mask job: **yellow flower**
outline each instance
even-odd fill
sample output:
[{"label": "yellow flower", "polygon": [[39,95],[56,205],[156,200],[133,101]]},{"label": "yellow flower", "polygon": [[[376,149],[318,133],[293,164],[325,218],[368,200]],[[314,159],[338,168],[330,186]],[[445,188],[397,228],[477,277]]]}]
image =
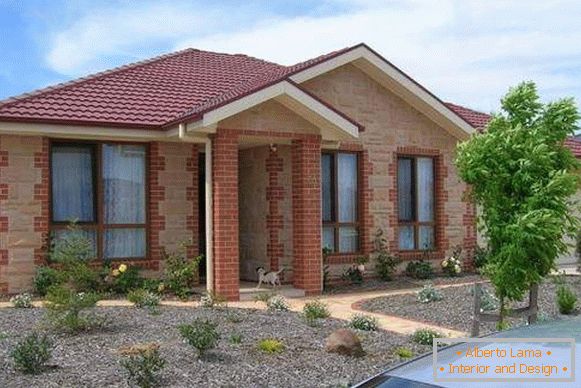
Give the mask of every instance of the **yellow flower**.
[{"label": "yellow flower", "polygon": [[158,286],[158,292],[163,292],[165,288],[165,285],[162,283],[161,282]]},{"label": "yellow flower", "polygon": [[120,273],[124,273],[127,269],[127,266],[125,264],[121,264],[118,269],[118,270]]},{"label": "yellow flower", "polygon": [[115,277],[119,276],[120,273],[119,270],[116,269],[112,271],[112,276]]}]

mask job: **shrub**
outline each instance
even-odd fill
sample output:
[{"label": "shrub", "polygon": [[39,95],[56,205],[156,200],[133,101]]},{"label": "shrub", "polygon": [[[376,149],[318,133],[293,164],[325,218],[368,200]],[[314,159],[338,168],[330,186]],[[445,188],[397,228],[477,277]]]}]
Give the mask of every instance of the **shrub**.
[{"label": "shrub", "polygon": [[384,235],[383,229],[379,228],[376,233],[374,240],[374,251],[376,258],[375,270],[378,276],[381,280],[388,281],[392,280],[397,267],[400,262],[399,258],[390,254],[388,250],[388,243]]},{"label": "shrub", "polygon": [[412,358],[413,356],[413,352],[411,349],[404,347],[400,347],[395,350],[395,351],[397,355],[401,358],[405,359]]},{"label": "shrub", "polygon": [[485,267],[488,262],[488,258],[489,254],[488,248],[484,248],[477,245],[474,251],[474,265],[477,270],[480,271]]},{"label": "shrub", "polygon": [[200,305],[203,307],[209,308],[218,307],[224,306],[226,303],[226,298],[212,291],[208,291],[205,295],[201,297],[200,301]]},{"label": "shrub", "polygon": [[163,252],[163,258],[165,262],[165,268],[164,272],[165,276],[165,286],[179,298],[183,300],[187,300],[194,286],[198,280],[199,274],[199,264],[202,259],[202,255],[189,260],[187,256],[187,250],[188,244],[185,242],[180,242],[178,250],[171,252]]},{"label": "shrub", "polygon": [[317,300],[305,303],[303,309],[303,314],[307,320],[312,320],[328,318],[330,315],[327,305],[324,302]]},{"label": "shrub", "polygon": [[94,328],[102,325],[105,321],[92,314],[83,311],[94,307],[100,298],[99,294],[93,293],[78,293],[73,290],[60,286],[55,286],[50,289],[47,295],[47,300],[45,303],[47,310],[47,317],[54,329],[73,333]]},{"label": "shrub", "polygon": [[200,358],[208,350],[214,348],[220,337],[219,334],[216,330],[217,325],[207,320],[203,321],[197,318],[192,324],[179,325],[178,329],[181,335],[187,343],[198,351]]},{"label": "shrub", "polygon": [[331,253],[332,253],[332,249],[328,247],[323,247],[322,250],[322,258],[323,264],[322,271],[323,287],[323,291],[327,290],[328,289],[328,285],[330,273],[330,267],[328,263],[328,258]]},{"label": "shrub", "polygon": [[53,345],[52,341],[45,335],[40,335],[34,332],[34,333],[28,335],[19,341],[11,353],[11,357],[14,359],[15,368],[26,374],[40,374],[45,368],[52,355]]},{"label": "shrub", "polygon": [[126,358],[121,360],[120,364],[125,370],[127,374],[127,379],[130,385],[135,385],[142,388],[151,388],[159,385],[159,374],[165,366],[166,362],[160,355],[159,350],[159,345],[155,344],[147,344],[145,345],[132,347],[127,350],[121,352]]},{"label": "shrub", "polygon": [[30,294],[26,293],[22,293],[14,296],[10,299],[10,303],[16,308],[32,308],[33,306],[32,301],[32,297]]},{"label": "shrub", "polygon": [[242,342],[242,338],[243,338],[241,334],[237,333],[234,333],[230,335],[230,343],[235,344],[239,344]]},{"label": "shrub", "polygon": [[131,302],[138,308],[146,308],[153,312],[159,304],[162,298],[157,294],[149,291],[145,289],[138,289],[136,290],[130,291],[127,298]]},{"label": "shrub", "polygon": [[243,321],[244,319],[242,315],[236,312],[228,312],[226,316],[226,318],[229,322],[234,323],[239,323]]},{"label": "shrub", "polygon": [[426,328],[422,328],[424,329],[419,329],[414,332],[411,337],[411,340],[416,343],[423,345],[432,345],[434,338],[442,338],[446,336],[434,330]]},{"label": "shrub", "polygon": [[287,301],[286,300],[283,296],[276,295],[272,297],[266,302],[267,308],[270,311],[287,311],[289,310],[289,306]]},{"label": "shrub", "polygon": [[110,289],[114,292],[120,294],[126,294],[133,290],[139,289],[144,287],[145,279],[139,275],[140,268],[135,266],[128,266],[125,264],[121,264],[117,267],[109,271],[109,278],[111,282]]},{"label": "shrub", "polygon": [[481,310],[484,311],[491,311],[496,310],[499,306],[499,302],[495,295],[492,294],[488,289],[482,288],[481,291]]},{"label": "shrub", "polygon": [[431,263],[422,259],[421,260],[409,262],[406,268],[406,275],[415,279],[429,279],[433,277],[433,268]]},{"label": "shrub", "polygon": [[155,279],[143,278],[142,288],[149,291],[153,293],[162,294],[164,293],[165,289],[165,285],[162,280],[158,279]]},{"label": "shrub", "polygon": [[575,293],[565,284],[560,284],[557,289],[556,293],[557,297],[557,301],[559,312],[562,314],[571,314],[575,310],[577,303],[577,297]]},{"label": "shrub", "polygon": [[266,304],[268,301],[268,300],[277,295],[273,292],[260,292],[254,296],[254,301],[257,302],[262,302]]},{"label": "shrub", "polygon": [[37,268],[35,277],[33,281],[34,287],[35,292],[40,295],[45,296],[49,288],[53,286],[58,285],[62,283],[66,280],[66,276],[60,271],[56,269],[46,266],[41,266]]},{"label": "shrub", "polygon": [[441,262],[442,270],[447,276],[454,277],[459,275],[462,269],[461,264],[461,260],[460,260],[462,249],[459,245],[454,250],[451,256],[445,259]]},{"label": "shrub", "polygon": [[263,339],[258,342],[258,349],[266,353],[270,354],[279,353],[283,351],[284,349],[284,344],[278,340],[270,338],[268,339]]},{"label": "shrub", "polygon": [[368,315],[360,314],[356,314],[351,317],[349,322],[349,326],[354,329],[365,331],[376,331],[378,328],[378,322],[376,318]]},{"label": "shrub", "polygon": [[343,280],[348,281],[352,284],[362,284],[364,279],[363,278],[363,272],[359,269],[357,265],[352,265],[344,271],[341,277]]},{"label": "shrub", "polygon": [[442,293],[431,284],[425,284],[421,290],[417,292],[417,298],[418,302],[423,303],[429,303],[442,300],[443,298]]}]

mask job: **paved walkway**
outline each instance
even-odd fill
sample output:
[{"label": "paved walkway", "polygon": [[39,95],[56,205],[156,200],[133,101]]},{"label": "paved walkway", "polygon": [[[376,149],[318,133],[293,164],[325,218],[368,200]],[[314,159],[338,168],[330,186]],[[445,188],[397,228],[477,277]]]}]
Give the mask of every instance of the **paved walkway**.
[{"label": "paved walkway", "polygon": [[[358,310],[358,304],[367,299],[379,297],[399,295],[416,292],[421,288],[407,288],[409,289],[392,290],[388,291],[384,290],[370,291],[331,295],[325,295],[317,297],[308,297],[293,299],[288,299],[292,311],[300,312],[307,301],[319,300],[327,304],[332,317],[343,320],[349,320],[351,316],[357,313],[363,313],[377,318],[380,328],[402,334],[408,335],[420,328],[430,328],[445,334],[450,337],[458,337],[467,336],[467,333],[403,318],[394,316]],[[265,309],[264,303],[252,301],[245,301],[241,302],[229,302],[228,306],[240,308],[246,308]],[[103,300],[98,302],[98,306],[109,307],[127,307],[134,305],[126,300]],[[161,304],[166,306],[185,307],[195,307],[199,306],[199,302],[162,301]],[[436,286],[436,288],[441,288],[458,287],[473,284],[471,282]],[[11,307],[10,302],[0,302],[0,308],[4,308]],[[42,307],[42,301],[35,301],[33,304],[37,307]]]}]

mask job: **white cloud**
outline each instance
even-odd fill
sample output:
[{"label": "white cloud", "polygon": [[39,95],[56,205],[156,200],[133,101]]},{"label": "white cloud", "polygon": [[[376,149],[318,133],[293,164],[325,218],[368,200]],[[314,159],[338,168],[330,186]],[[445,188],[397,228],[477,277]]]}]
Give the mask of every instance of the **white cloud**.
[{"label": "white cloud", "polygon": [[326,5],[340,5],[349,12],[312,16],[282,17],[270,9],[268,13],[250,9],[189,8],[185,4],[162,3],[146,4],[140,8],[108,10],[80,18],[77,22],[56,34],[48,58],[49,66],[69,76],[99,68],[105,59],[127,53],[134,55],[141,49],[167,47],[176,49],[190,47],[234,53],[245,53],[284,64],[290,64],[359,42],[365,42],[441,97],[488,111],[496,108],[498,99],[509,86],[523,80],[535,80],[547,97],[574,95],[581,101],[581,72],[575,69],[581,68],[581,25],[578,21],[581,3],[564,0],[530,2],[494,0],[482,1],[415,1],[329,0]]}]

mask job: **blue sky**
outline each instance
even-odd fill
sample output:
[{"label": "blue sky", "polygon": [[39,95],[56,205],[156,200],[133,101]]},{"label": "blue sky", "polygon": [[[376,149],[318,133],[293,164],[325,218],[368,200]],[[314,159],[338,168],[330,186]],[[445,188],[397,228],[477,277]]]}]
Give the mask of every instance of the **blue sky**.
[{"label": "blue sky", "polygon": [[411,0],[377,1],[371,0],[229,1],[123,1],[0,0],[0,99],[130,62],[187,47],[234,53],[244,53],[284,64],[289,64],[364,41],[442,98],[486,111],[497,109],[499,99],[509,87],[523,80],[536,81],[544,100],[571,95],[581,102],[581,2],[572,0],[513,1],[509,0],[449,0],[429,1]]}]

